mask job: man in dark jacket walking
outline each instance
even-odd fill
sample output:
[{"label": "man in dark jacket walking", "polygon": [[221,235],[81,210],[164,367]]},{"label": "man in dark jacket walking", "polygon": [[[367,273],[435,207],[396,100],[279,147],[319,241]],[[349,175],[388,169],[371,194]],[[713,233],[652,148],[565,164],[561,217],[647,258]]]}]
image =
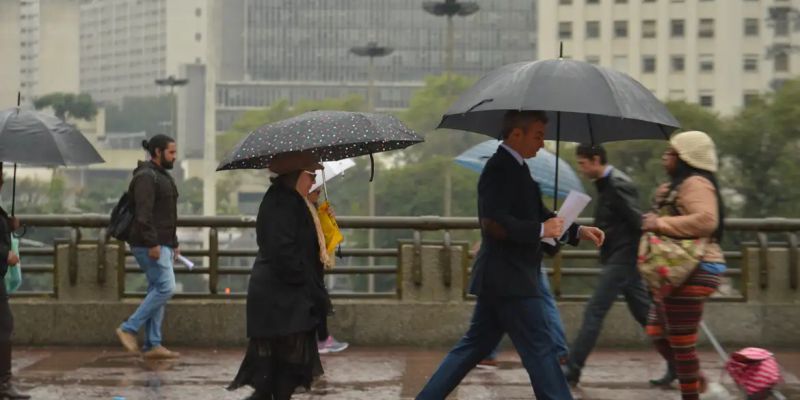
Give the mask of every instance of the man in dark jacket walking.
[{"label": "man in dark jacket walking", "polygon": [[600,259],[603,270],[593,295],[586,306],[583,322],[576,339],[572,346],[565,373],[569,384],[576,385],[580,379],[581,369],[593,348],[601,331],[604,318],[618,295],[623,294],[632,315],[640,325],[645,326],[650,305],[650,298],[639,275],[636,264],[638,244],[641,233],[641,214],[638,204],[638,196],[636,188],[630,178],[607,163],[606,151],[602,146],[580,145],[576,150],[579,170],[588,178],[595,182],[598,195],[595,213],[595,224],[606,233],[606,239],[600,250]]},{"label": "man in dark jacket walking", "polygon": [[574,245],[581,240],[591,240],[599,247],[604,239],[603,231],[594,227],[564,226],[564,222],[544,206],[539,186],[532,178],[524,160],[534,156],[543,147],[547,116],[542,111],[509,111],[505,116],[502,132],[503,143],[484,168],[478,181],[478,210],[482,239],[482,243],[473,267],[470,291],[477,299],[469,329],[465,335],[448,354],[418,396],[418,400],[443,400],[476,365],[492,351],[505,333],[510,337],[528,373],[536,398],[540,400],[572,400],[569,388],[559,365],[557,345],[552,337],[543,297],[539,290],[539,283],[544,238],[562,239]]},{"label": "man in dark jacket walking", "polygon": [[123,346],[130,352],[139,352],[136,334],[141,327],[145,325],[145,343],[141,350],[146,358],[177,358],[179,354],[166,349],[161,343],[161,327],[166,304],[172,296],[175,288],[175,276],[172,263],[179,253],[179,245],[176,234],[178,189],[167,171],[173,168],[176,157],[176,145],[173,139],[164,135],[156,135],[148,141],[143,141],[143,146],[152,159],[140,163],[134,171],[129,190],[134,203],[134,220],[132,224],[128,242],[134,257],[147,277],[148,287],[146,296],[136,311],[118,328],[116,332]]}]

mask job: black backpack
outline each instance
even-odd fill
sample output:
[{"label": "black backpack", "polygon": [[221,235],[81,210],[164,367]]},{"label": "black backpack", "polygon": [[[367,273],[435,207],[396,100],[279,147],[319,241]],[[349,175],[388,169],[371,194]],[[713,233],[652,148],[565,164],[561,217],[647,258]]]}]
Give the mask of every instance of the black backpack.
[{"label": "black backpack", "polygon": [[[135,216],[135,207],[130,187],[120,198],[111,212],[109,225],[107,227],[107,235],[122,241],[126,241],[129,239],[131,227]],[[158,180],[157,175],[152,169],[147,169],[152,175],[157,185]],[[136,178],[139,174],[138,172],[132,180]]]}]

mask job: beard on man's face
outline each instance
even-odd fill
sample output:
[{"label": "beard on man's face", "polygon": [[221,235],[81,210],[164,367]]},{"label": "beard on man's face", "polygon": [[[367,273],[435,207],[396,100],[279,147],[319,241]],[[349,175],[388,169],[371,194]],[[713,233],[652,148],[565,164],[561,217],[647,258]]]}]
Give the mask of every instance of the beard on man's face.
[{"label": "beard on man's face", "polygon": [[169,170],[173,169],[174,165],[174,160],[172,161],[168,161],[162,156],[160,160],[161,167],[167,170]]}]

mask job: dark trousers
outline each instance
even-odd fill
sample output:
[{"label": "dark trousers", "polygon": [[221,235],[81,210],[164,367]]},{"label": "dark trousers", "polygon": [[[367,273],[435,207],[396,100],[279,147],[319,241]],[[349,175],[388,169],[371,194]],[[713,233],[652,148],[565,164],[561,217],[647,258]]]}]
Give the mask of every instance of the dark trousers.
[{"label": "dark trousers", "polygon": [[8,381],[11,377],[11,337],[13,329],[13,316],[9,304],[8,296],[3,279],[0,279],[0,384]]},{"label": "dark trousers", "polygon": [[604,319],[618,296],[622,294],[634,319],[643,327],[646,325],[651,302],[651,298],[644,285],[638,272],[636,264],[610,264],[603,266],[603,271],[599,278],[598,285],[586,306],[581,327],[574,343],[570,350],[570,365],[582,368],[595,345],[602,329]]},{"label": "dark trousers", "polygon": [[417,397],[421,400],[444,400],[472,369],[494,349],[504,333],[508,334],[519,354],[523,364],[528,373],[537,400],[572,400],[568,385],[559,365],[556,344],[552,336],[551,321],[547,318],[543,298],[539,297],[521,298],[488,298],[478,297],[469,329],[465,335],[448,354]]}]

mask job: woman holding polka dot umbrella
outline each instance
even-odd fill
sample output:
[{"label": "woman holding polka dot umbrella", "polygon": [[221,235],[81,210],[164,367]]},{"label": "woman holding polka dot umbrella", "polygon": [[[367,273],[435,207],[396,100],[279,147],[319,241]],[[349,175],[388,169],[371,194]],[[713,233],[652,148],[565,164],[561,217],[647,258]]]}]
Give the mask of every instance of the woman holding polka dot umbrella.
[{"label": "woman holding polka dot umbrella", "polygon": [[259,128],[249,134],[220,165],[218,170],[268,168],[275,176],[260,205],[256,223],[258,253],[250,274],[246,305],[248,348],[242,364],[229,390],[249,385],[256,390],[248,399],[289,400],[299,386],[309,389],[314,379],[323,373],[317,341],[329,337],[325,320],[331,308],[330,300],[323,280],[325,266],[331,264],[322,226],[316,210],[307,197],[323,161],[332,161],[407,147],[424,140],[393,117],[388,115],[331,111],[315,111]]}]

